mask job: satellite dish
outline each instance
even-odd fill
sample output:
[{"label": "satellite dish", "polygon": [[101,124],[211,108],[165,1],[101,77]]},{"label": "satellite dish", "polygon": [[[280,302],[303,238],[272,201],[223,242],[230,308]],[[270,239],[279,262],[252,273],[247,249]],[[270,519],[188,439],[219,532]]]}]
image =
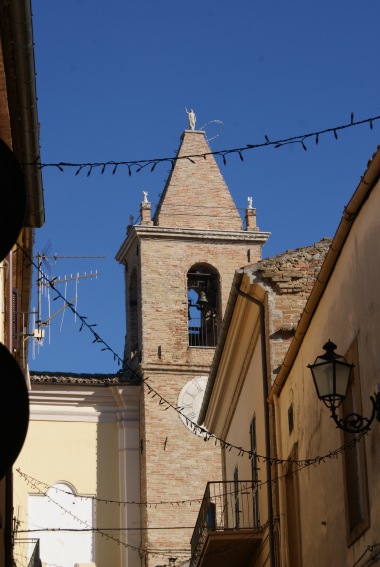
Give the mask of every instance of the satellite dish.
[{"label": "satellite dish", "polygon": [[26,191],[23,172],[16,158],[13,153],[3,140],[0,137],[0,177],[2,181],[1,196],[0,221],[2,228],[2,232],[0,242],[0,262],[4,259],[16,241],[21,229],[24,224],[26,212]]},{"label": "satellite dish", "polygon": [[0,377],[3,387],[3,393],[0,399],[0,480],[11,467],[15,461],[24,443],[28,427],[29,417],[29,405],[28,392],[24,376],[16,360],[5,346],[0,343]]}]

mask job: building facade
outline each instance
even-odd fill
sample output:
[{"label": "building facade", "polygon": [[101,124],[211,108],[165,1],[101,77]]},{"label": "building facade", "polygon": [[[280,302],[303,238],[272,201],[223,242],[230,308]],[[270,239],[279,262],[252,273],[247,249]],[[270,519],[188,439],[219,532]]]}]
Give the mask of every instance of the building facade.
[{"label": "building facade", "polygon": [[30,421],[27,439],[14,467],[16,531],[15,555],[18,565],[30,565],[31,547],[23,534],[29,530],[39,541],[39,554],[43,565],[57,564],[61,567],[120,566],[140,565],[139,424],[139,387],[127,383],[121,375],[95,375],[39,372],[31,374],[30,407]]},{"label": "building facade", "polygon": [[[380,306],[377,289],[380,236],[380,225],[377,212],[380,201],[380,151],[370,161],[359,185],[346,207],[331,246],[298,327],[299,331],[294,338],[270,394],[278,413],[278,456],[282,459],[294,458],[293,469],[302,468],[301,472],[283,477],[280,489],[283,494],[283,513],[287,514],[288,520],[284,534],[284,565],[335,565],[339,567],[361,567],[378,564],[380,558],[379,552],[380,530],[378,498],[380,489],[379,476],[379,452],[376,441],[380,425],[375,418],[368,431],[366,418],[371,418],[373,407],[370,397],[375,395],[376,385],[379,381],[379,358],[376,342]],[[346,398],[336,410],[338,424],[350,428],[351,433],[337,427],[328,408],[318,400],[309,366],[323,351],[323,346],[330,340],[337,345],[336,352],[353,365]],[[293,427],[290,431],[287,416],[291,407],[294,418]],[[354,429],[365,426],[361,434]],[[293,548],[294,558],[288,554]],[[281,464],[283,474],[286,466]]]},{"label": "building facade", "polygon": [[[346,207],[334,238],[249,266],[235,276],[199,419],[217,439],[223,439],[223,491],[211,476],[193,535],[192,567],[230,566],[239,556],[239,565],[250,567],[266,565],[292,567],[331,565],[342,567],[365,567],[380,562],[379,485],[379,452],[376,445],[376,434],[380,418],[379,393],[379,359],[376,346],[379,304],[377,291],[380,227],[377,212],[380,201],[380,154],[377,150],[356,190]],[[352,367],[347,389],[342,396],[319,401],[310,369],[314,362],[326,364],[336,360],[336,354],[342,355]],[[322,386],[328,390],[334,382],[324,370]],[[328,355],[331,341],[337,345],[335,355]],[[214,516],[222,507],[224,514]]]},{"label": "building facade", "polygon": [[[273,408],[268,402],[268,394],[296,330],[298,321],[331,241],[325,239],[313,245],[281,254],[246,267],[236,272],[223,322],[222,331],[215,354],[199,419],[221,444],[223,457],[223,477],[209,479],[193,536],[192,567],[209,567],[231,565],[235,559],[242,566],[279,565],[280,551],[280,527],[278,477],[275,462],[276,457],[275,416]],[[215,522],[209,525],[209,508],[218,512]]]},{"label": "building facade", "polygon": [[39,128],[37,115],[32,25],[30,0],[11,3],[0,1],[0,159],[1,201],[0,212],[2,229],[0,243],[0,363],[3,387],[0,416],[3,439],[0,462],[0,567],[12,565],[13,521],[12,466],[23,444],[28,426],[29,410],[27,387],[27,341],[23,340],[23,328],[27,327],[30,308],[31,278],[31,258],[33,247],[34,229],[42,226],[44,222],[44,209],[41,173],[37,164],[39,156]]}]

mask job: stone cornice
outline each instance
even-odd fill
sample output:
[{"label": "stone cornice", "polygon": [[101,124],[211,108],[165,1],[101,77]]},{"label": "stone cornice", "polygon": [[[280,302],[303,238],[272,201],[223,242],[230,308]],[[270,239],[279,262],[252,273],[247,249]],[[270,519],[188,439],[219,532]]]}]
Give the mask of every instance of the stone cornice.
[{"label": "stone cornice", "polygon": [[117,253],[116,258],[119,262],[122,262],[130,247],[135,243],[136,239],[159,239],[195,241],[215,241],[221,244],[241,244],[243,243],[251,245],[257,244],[262,245],[266,243],[271,233],[258,231],[219,231],[204,229],[149,226],[136,225],[131,228],[125,240]]},{"label": "stone cornice", "polygon": [[208,374],[209,372],[209,365],[202,364],[198,365],[190,364],[192,365],[186,364],[181,365],[179,364],[168,365],[167,363],[163,364],[157,364],[151,363],[141,365],[141,370],[144,374],[144,375],[150,372],[160,374],[179,374],[186,375],[193,376]]},{"label": "stone cornice", "polygon": [[139,410],[140,387],[127,384],[114,385],[107,388],[94,384],[78,384],[74,389],[71,383],[32,383],[32,388],[29,393],[30,405],[30,420],[57,421],[100,422],[138,422]]}]

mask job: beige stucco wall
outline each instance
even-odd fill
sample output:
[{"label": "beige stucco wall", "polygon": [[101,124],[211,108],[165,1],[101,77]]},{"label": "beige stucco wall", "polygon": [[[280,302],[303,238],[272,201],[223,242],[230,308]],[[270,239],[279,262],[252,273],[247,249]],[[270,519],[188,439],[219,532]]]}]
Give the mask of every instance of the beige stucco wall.
[{"label": "beige stucco wall", "polygon": [[[239,395],[228,432],[226,440],[230,443],[238,447],[240,446],[246,449],[250,449],[250,424],[254,415],[256,416],[257,438],[257,453],[260,455],[266,455],[265,444],[265,437],[263,428],[264,418],[264,407],[262,385],[262,371],[260,342],[256,342],[245,380]],[[252,473],[251,462],[247,454],[243,456],[239,456],[236,450],[231,451],[225,450],[224,454],[225,470],[225,480],[233,480],[235,467],[238,467],[239,475],[239,479],[244,480],[248,480],[252,478]],[[263,524],[267,521],[268,515],[266,492],[259,490],[260,522]],[[265,483],[266,479],[265,463],[262,459],[258,464],[259,468],[258,475],[259,482]],[[262,497],[260,497],[261,492],[263,492]]]},{"label": "beige stucco wall", "polygon": [[[205,419],[205,426],[216,435],[223,439],[227,438],[232,420],[237,417],[236,412],[236,407],[245,379],[249,376],[248,369],[251,363],[251,359],[256,348],[259,335],[259,310],[255,304],[240,297],[236,301],[232,318],[228,330],[228,334],[218,366],[218,370],[213,387]],[[261,360],[257,373],[261,372]],[[252,418],[252,407],[250,413]]]},{"label": "beige stucco wall", "polygon": [[[205,424],[213,433],[233,446],[225,445],[223,451],[223,480],[232,482],[226,489],[231,495],[227,498],[228,520],[228,528],[234,527],[233,481],[235,468],[238,467],[238,477],[240,481],[252,481],[252,464],[247,452],[250,448],[250,425],[254,414],[256,419],[256,432],[257,454],[266,455],[265,443],[263,377],[259,312],[258,306],[245,298],[238,297],[234,309],[220,361],[205,420]],[[268,520],[267,491],[267,476],[266,465],[263,459],[258,461],[258,479],[262,486],[258,492],[260,525],[265,526]],[[263,543],[255,556],[255,566],[267,565],[269,551],[267,533],[264,528]],[[248,505],[250,509],[247,517],[247,505],[243,489],[242,500],[239,506],[241,510],[240,527],[244,527],[244,522],[249,518],[249,526],[253,527],[253,506],[251,500]],[[243,283],[245,292],[252,292],[248,276]],[[242,447],[246,451],[240,454],[236,447]]]},{"label": "beige stucco wall", "polygon": [[[380,362],[378,340],[380,329],[380,300],[378,286],[380,275],[379,253],[380,235],[380,189],[379,184],[371,194],[354,223],[337,264],[308,330],[291,372],[279,397],[281,430],[282,458],[287,458],[290,454],[294,443],[298,442],[298,459],[306,459],[327,454],[343,445],[343,437],[330,418],[329,410],[318,400],[307,364],[314,362],[316,357],[323,352],[322,346],[329,338],[338,345],[337,352],[344,355],[357,336],[358,343],[363,413],[369,416],[371,409],[369,398],[374,392],[376,383],[380,381]],[[370,509],[370,527],[365,534],[348,548],[346,541],[342,456],[327,459],[318,466],[306,467],[297,475],[299,488],[303,565],[323,565],[352,566],[368,546],[379,541],[380,533],[380,517],[378,510],[380,487],[378,472],[380,465],[380,452],[376,441],[380,426],[376,421],[364,440],[366,452]],[[287,411],[293,402],[295,426],[292,435],[288,433]]]}]

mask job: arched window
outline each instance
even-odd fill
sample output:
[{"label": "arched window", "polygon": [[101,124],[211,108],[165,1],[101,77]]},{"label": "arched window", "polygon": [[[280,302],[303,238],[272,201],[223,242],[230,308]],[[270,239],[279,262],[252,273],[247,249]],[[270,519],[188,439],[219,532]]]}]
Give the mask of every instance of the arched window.
[{"label": "arched window", "polygon": [[131,274],[128,288],[127,305],[127,335],[129,352],[126,352],[126,356],[132,358],[139,351],[138,328],[138,295],[137,274],[134,268]]},{"label": "arched window", "polygon": [[218,312],[219,298],[219,275],[216,269],[207,264],[195,264],[190,269],[187,274],[188,314],[188,324],[189,346],[198,347],[212,347],[216,346],[218,332],[219,310]]}]

